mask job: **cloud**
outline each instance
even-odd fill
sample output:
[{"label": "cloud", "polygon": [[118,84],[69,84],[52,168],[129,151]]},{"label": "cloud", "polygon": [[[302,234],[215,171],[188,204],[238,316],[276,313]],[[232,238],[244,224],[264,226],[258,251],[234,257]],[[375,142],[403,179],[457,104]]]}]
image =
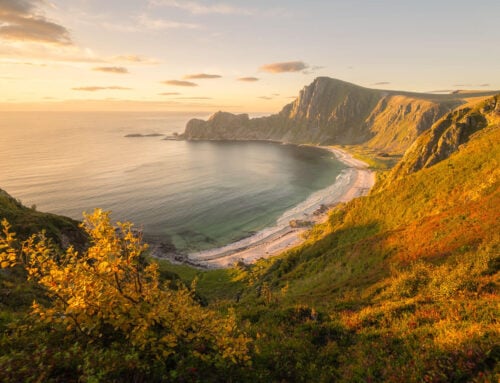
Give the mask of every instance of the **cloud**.
[{"label": "cloud", "polygon": [[298,72],[308,68],[308,65],[301,61],[292,61],[288,62],[281,62],[268,64],[264,65],[259,68],[262,71],[272,73],[294,72]]},{"label": "cloud", "polygon": [[25,43],[4,41],[0,46],[0,63],[16,64],[47,65],[53,63],[88,63],[106,65],[107,60],[97,56],[92,50],[87,48],[83,49],[75,45],[70,45],[42,44],[34,42]]},{"label": "cloud", "polygon": [[3,0],[1,1],[0,2],[0,12],[22,13],[24,14],[30,12],[33,7],[32,1],[28,0]]},{"label": "cloud", "polygon": [[372,85],[377,85],[375,86],[384,85],[388,85],[391,83],[386,81],[382,81],[380,82],[372,83]]},{"label": "cloud", "polygon": [[118,67],[112,66],[114,67],[97,67],[93,68],[93,71],[97,71],[102,72],[109,73],[124,74],[128,74],[129,72],[127,68],[122,67]]},{"label": "cloud", "polygon": [[251,15],[255,12],[247,8],[237,7],[224,3],[220,3],[208,4],[197,1],[181,0],[183,1],[175,0],[150,0],[150,6],[165,6],[183,10],[193,14],[213,14],[236,15]]},{"label": "cloud", "polygon": [[259,96],[258,98],[265,100],[270,100],[274,99],[272,97],[264,96]]},{"label": "cloud", "polygon": [[81,91],[87,91],[92,92],[106,90],[131,90],[131,88],[118,86],[104,86],[106,87],[100,86],[86,86],[82,87],[78,87],[72,88],[72,90]]},{"label": "cloud", "polygon": [[214,79],[221,78],[222,76],[215,74],[210,74],[201,73],[197,74],[193,74],[187,75],[182,78],[186,79]]},{"label": "cloud", "polygon": [[434,90],[426,92],[428,93],[446,93],[444,94],[448,93],[452,93],[453,91],[454,90],[449,90],[449,89],[447,90]]},{"label": "cloud", "polygon": [[254,82],[259,81],[259,79],[255,77],[241,77],[237,79],[238,81],[247,82]]},{"label": "cloud", "polygon": [[168,96],[180,95],[182,93],[176,92],[161,92],[163,93],[159,93],[159,95]]},{"label": "cloud", "polygon": [[214,98],[209,97],[178,97],[174,99],[181,100],[210,100]]},{"label": "cloud", "polygon": [[158,31],[170,29],[197,29],[201,27],[196,24],[179,22],[165,19],[156,19],[152,18],[146,14],[142,14],[138,16],[139,24],[143,27],[147,29]]},{"label": "cloud", "polygon": [[488,87],[491,85],[488,83],[485,83],[476,85],[470,84],[454,84],[453,87]]},{"label": "cloud", "polygon": [[277,97],[281,95],[277,93],[273,93],[272,96],[273,96]]},{"label": "cloud", "polygon": [[112,58],[112,61],[125,62],[135,63],[140,64],[155,65],[160,63],[159,61],[155,59],[137,55],[131,54],[129,55],[122,55],[116,56]]},{"label": "cloud", "polygon": [[45,18],[37,6],[43,2],[36,0],[0,0],[0,38],[6,40],[25,42],[29,42],[48,43],[62,45],[70,45],[72,42],[69,31],[63,26],[50,21]]},{"label": "cloud", "polygon": [[177,80],[169,80],[168,81],[164,81],[161,83],[168,85],[177,86],[190,87],[194,87],[199,85],[193,82]]},{"label": "cloud", "polygon": [[[46,64],[35,62],[21,61],[13,60],[1,60],[0,63],[2,64],[15,65],[34,66],[45,67],[48,65]],[[0,51],[0,55],[1,57],[1,53]]]}]

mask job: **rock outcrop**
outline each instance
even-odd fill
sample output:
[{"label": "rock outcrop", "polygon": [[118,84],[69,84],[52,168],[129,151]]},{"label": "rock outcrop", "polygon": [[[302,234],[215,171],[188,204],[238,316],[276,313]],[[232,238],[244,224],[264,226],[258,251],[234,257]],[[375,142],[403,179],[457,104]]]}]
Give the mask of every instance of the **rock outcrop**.
[{"label": "rock outcrop", "polygon": [[449,113],[439,120],[428,130],[421,135],[406,152],[403,158],[392,171],[389,180],[397,179],[406,175],[431,166],[446,159],[453,153],[458,150],[460,146],[468,141],[470,136],[476,132],[489,126],[500,126],[500,94],[484,101],[473,107],[465,107]]},{"label": "rock outcrop", "polygon": [[189,121],[183,135],[187,140],[270,140],[300,144],[304,143],[321,144],[362,144],[374,149],[401,155],[422,132],[430,128],[438,119],[464,102],[465,95],[434,95],[370,89],[327,77],[320,77],[301,90],[296,100],[286,106],[277,114],[270,116],[250,119],[247,114],[235,115],[230,113],[218,112],[211,116],[207,121],[196,119]]},{"label": "rock outcrop", "polygon": [[422,132],[428,129],[436,121],[453,107],[454,104],[439,102],[402,95],[389,95],[382,98],[377,105],[372,111],[366,122],[370,126],[370,131],[373,135],[371,139],[367,142],[367,146],[378,149],[395,153],[403,153],[415,140]]}]

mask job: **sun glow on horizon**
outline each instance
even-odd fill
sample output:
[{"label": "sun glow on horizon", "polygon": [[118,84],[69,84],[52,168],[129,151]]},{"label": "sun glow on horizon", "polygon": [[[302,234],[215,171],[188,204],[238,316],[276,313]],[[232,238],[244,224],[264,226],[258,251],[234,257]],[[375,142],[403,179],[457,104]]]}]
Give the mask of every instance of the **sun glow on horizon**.
[{"label": "sun glow on horizon", "polygon": [[[366,0],[363,7],[337,2],[277,1],[271,6],[262,0],[250,3],[196,0],[188,2],[114,0],[103,3],[96,0],[51,1],[31,0],[5,0],[0,3],[0,110],[57,110],[218,111],[275,113],[292,100],[301,88],[319,76],[330,76],[368,87],[426,92],[438,89],[500,89],[500,53],[491,50],[491,42],[499,40],[500,32],[486,21],[496,13],[479,5],[474,10],[447,0],[437,6],[429,1],[420,2],[416,13],[414,5],[404,5],[385,0],[376,7]],[[485,20],[480,31],[466,23],[452,34],[443,32],[446,28],[470,17],[470,11]],[[400,29],[402,25],[417,25],[425,18],[427,29],[416,34],[410,28]],[[473,57],[464,53],[473,49],[476,53]],[[432,6],[432,12],[421,12]]]}]

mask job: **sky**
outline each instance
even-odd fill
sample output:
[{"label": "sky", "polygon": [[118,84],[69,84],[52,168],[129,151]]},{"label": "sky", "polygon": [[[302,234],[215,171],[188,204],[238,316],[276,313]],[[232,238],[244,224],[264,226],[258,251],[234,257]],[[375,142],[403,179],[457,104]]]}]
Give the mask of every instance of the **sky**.
[{"label": "sky", "polygon": [[293,100],[301,89],[319,76],[328,76],[372,88],[428,92],[444,92],[459,89],[500,90],[500,0],[412,0],[254,0],[250,1],[224,0],[0,0],[0,110],[77,110],[178,111],[226,111],[253,113],[274,113]]}]

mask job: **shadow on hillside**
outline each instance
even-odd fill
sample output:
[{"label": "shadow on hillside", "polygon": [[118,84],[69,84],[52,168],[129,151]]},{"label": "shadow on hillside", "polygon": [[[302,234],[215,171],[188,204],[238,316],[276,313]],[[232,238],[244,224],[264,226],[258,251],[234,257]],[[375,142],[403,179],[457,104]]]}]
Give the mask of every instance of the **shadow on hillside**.
[{"label": "shadow on hillside", "polygon": [[[367,275],[363,278],[367,281],[375,279],[383,268],[379,262],[390,255],[390,249],[386,248],[386,239],[390,233],[380,233],[381,229],[378,221],[363,225],[347,227],[333,231],[322,238],[313,242],[307,242],[302,246],[286,253],[274,262],[267,273],[279,278],[286,276],[293,278],[302,278],[328,270],[334,266],[338,270],[334,273],[340,275],[343,267],[343,275],[341,279],[345,281],[346,274],[353,275],[362,272]],[[334,284],[337,282],[333,273],[330,277],[330,283]]]}]

